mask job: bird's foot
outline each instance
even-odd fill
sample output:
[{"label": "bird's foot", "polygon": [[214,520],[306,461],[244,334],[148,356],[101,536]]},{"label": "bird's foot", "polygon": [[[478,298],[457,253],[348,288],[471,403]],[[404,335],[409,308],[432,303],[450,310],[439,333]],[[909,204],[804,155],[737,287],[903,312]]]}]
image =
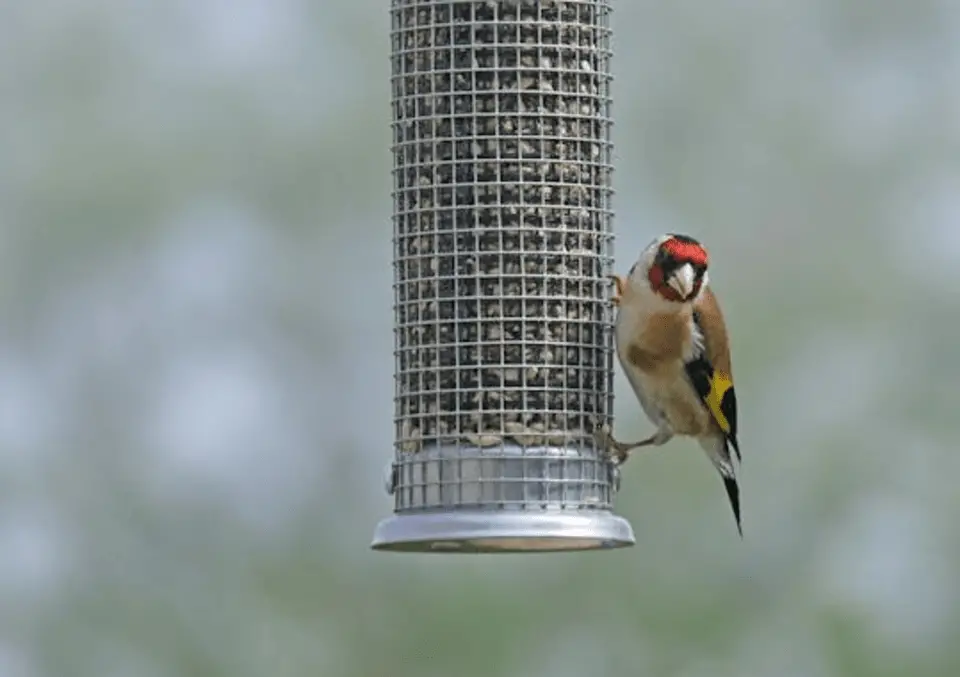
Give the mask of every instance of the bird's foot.
[{"label": "bird's foot", "polygon": [[625,283],[623,278],[620,276],[615,274],[607,277],[614,282],[614,288],[611,300],[612,304],[619,307],[622,297]]},{"label": "bird's foot", "polygon": [[629,443],[621,442],[614,438],[605,424],[597,427],[594,433],[594,438],[601,450],[618,466],[622,465],[627,459],[631,451],[638,448],[648,446],[657,446],[662,443],[662,431],[658,430],[655,434],[641,441]]}]

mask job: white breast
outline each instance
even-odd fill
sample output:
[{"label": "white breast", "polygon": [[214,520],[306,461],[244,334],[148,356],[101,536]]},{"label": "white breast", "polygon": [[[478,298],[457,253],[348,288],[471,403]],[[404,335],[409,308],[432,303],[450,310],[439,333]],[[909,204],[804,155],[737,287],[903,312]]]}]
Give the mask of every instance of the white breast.
[{"label": "white breast", "polygon": [[[679,306],[663,298],[651,290],[649,285],[630,280],[629,285],[629,302],[620,305],[615,322],[615,338],[619,354],[621,344],[625,348],[632,338],[640,336],[652,315],[679,312]],[[704,336],[691,318],[690,322],[691,330],[683,348],[684,361],[692,360],[704,350]]]},{"label": "white breast", "polygon": [[623,306],[619,309],[615,324],[615,345],[620,364],[646,415],[656,425],[661,417],[660,410],[656,403],[649,393],[653,392],[652,385],[643,374],[626,360],[625,351],[632,337],[636,335],[644,320],[644,314],[634,307]]},{"label": "white breast", "polygon": [[709,415],[696,394],[685,373],[684,362],[695,357],[703,350],[703,337],[691,318],[691,331],[683,349],[684,360],[677,360],[676,365],[665,365],[666,369],[653,376],[637,368],[626,359],[626,348],[642,335],[651,315],[677,311],[677,306],[655,295],[647,285],[633,284],[630,301],[620,306],[615,323],[615,342],[619,361],[647,417],[656,425],[665,415],[677,432],[682,433],[707,425]]}]

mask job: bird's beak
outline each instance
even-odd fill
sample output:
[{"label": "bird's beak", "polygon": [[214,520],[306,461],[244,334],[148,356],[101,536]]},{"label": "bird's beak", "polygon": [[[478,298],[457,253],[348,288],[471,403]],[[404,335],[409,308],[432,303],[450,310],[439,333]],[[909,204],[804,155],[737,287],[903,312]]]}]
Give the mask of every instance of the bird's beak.
[{"label": "bird's beak", "polygon": [[687,299],[693,291],[696,276],[692,265],[687,263],[676,269],[668,281],[669,285],[678,293],[681,299]]}]

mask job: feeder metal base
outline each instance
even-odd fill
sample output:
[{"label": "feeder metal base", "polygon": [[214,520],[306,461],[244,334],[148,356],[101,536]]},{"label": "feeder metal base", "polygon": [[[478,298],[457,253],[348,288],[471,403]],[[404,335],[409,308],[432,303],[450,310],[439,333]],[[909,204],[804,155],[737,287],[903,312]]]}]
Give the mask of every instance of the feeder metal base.
[{"label": "feeder metal base", "polygon": [[462,511],[396,515],[382,520],[377,526],[371,548],[376,550],[427,553],[516,553],[578,551],[620,548],[634,545],[635,539],[631,526],[626,520],[606,511],[595,511],[575,513],[548,510],[542,512],[504,513],[489,511]]}]

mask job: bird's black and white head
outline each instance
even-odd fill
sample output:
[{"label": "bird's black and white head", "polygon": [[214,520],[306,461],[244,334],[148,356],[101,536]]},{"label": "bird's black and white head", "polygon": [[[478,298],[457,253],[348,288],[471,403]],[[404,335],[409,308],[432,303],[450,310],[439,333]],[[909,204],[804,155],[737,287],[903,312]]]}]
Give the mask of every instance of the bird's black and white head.
[{"label": "bird's black and white head", "polygon": [[629,273],[629,284],[641,292],[652,293],[652,297],[658,305],[664,304],[665,309],[695,302],[708,283],[708,254],[704,247],[695,239],[686,235],[666,233],[658,237],[643,250],[638,260]]}]

